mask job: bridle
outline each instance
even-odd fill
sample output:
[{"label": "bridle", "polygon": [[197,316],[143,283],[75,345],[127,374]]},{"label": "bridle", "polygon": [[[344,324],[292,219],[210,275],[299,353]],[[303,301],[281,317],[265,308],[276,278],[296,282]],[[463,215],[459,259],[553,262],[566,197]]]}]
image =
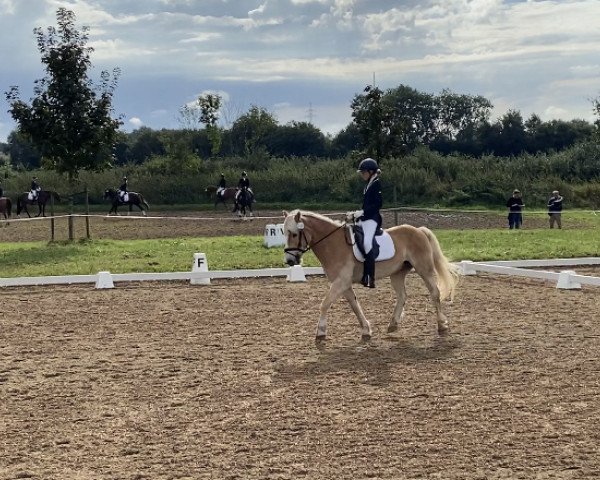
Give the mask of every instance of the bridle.
[{"label": "bridle", "polygon": [[[298,243],[297,247],[288,247],[284,248],[284,252],[293,256],[298,264],[300,263],[300,260],[303,254],[307,252],[342,228],[344,228],[348,223],[344,221],[341,225],[336,228],[314,243],[310,244],[306,236],[303,222],[298,222],[296,226],[297,226],[299,232],[298,237]],[[302,248],[302,241],[303,239],[306,246]]]}]

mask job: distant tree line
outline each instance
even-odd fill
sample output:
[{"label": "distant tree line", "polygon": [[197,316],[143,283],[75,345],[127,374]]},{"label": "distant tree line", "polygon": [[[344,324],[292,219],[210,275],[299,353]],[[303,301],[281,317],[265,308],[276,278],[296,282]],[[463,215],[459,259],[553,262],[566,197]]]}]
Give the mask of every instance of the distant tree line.
[{"label": "distant tree line", "polygon": [[[594,124],[581,119],[543,121],[534,113],[525,121],[519,111],[510,110],[495,121],[490,120],[492,103],[484,97],[458,94],[445,90],[438,95],[424,93],[403,85],[385,92],[368,86],[363,93],[356,95],[351,104],[353,121],[336,135],[326,135],[311,123],[295,121],[280,125],[274,115],[262,107],[254,106],[237,118],[228,129],[217,127],[214,122],[202,128],[154,129],[142,127],[130,133],[120,132],[116,135],[113,157],[115,165],[142,164],[156,157],[172,157],[172,169],[192,156],[202,159],[251,156],[259,155],[277,157],[343,158],[353,152],[362,152],[380,159],[405,155],[422,145],[442,154],[462,154],[478,157],[484,155],[511,156],[561,151],[583,141],[589,140],[597,128]],[[35,169],[41,165],[41,154],[28,137],[17,129],[9,135],[6,145],[0,144],[0,150],[8,154],[12,165]]]}]

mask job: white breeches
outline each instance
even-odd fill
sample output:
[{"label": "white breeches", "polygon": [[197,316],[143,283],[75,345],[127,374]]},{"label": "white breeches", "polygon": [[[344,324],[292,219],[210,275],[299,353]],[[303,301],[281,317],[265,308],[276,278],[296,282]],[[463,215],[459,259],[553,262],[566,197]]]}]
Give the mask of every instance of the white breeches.
[{"label": "white breeches", "polygon": [[373,241],[378,224],[375,220],[366,220],[358,222],[362,227],[364,234],[364,248],[366,255],[370,252],[373,246]]}]

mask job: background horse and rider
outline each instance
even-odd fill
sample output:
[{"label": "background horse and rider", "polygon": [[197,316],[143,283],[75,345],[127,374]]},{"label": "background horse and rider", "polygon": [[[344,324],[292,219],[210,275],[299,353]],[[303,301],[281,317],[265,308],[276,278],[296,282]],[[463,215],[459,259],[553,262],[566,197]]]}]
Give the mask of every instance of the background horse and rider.
[{"label": "background horse and rider", "polygon": [[26,205],[38,205],[38,213],[36,217],[42,216],[45,217],[45,211],[46,205],[52,198],[57,201],[60,201],[60,197],[58,193],[54,191],[44,190],[40,190],[36,198],[30,200],[30,192],[23,192],[17,199],[17,204],[16,213],[18,218],[21,212],[25,211],[30,218],[31,216]]},{"label": "background horse and rider", "polygon": [[119,206],[129,206],[129,212],[132,212],[132,207],[134,206],[138,207],[144,216],[149,208],[149,204],[145,200],[141,193],[131,192],[127,192],[127,201],[122,200],[119,194],[115,189],[110,188],[105,190],[103,198],[111,200],[112,206],[108,213],[109,216],[112,213],[117,214],[117,210]]},{"label": "background horse and rider", "polygon": [[[329,292],[322,301],[316,335],[318,341],[326,339],[327,315],[330,308],[341,295],[345,297],[359,321],[363,340],[371,339],[372,332],[371,325],[365,316],[353,290],[352,284],[360,281],[363,271],[363,266],[355,257],[352,243],[348,238],[347,225],[316,213],[296,210],[289,214],[285,213],[284,228],[286,239],[285,257],[289,265],[300,265],[301,256],[308,250],[312,250],[320,262],[331,285]],[[386,260],[378,261],[375,270],[375,279],[389,277],[396,293],[397,301],[392,318],[388,326],[388,332],[396,331],[402,317],[406,298],[405,281],[407,274],[413,269],[423,280],[429,292],[437,316],[438,332],[443,335],[448,329],[448,321],[443,312],[441,301],[447,298],[452,299],[458,280],[458,268],[450,263],[444,255],[437,239],[431,230],[425,227],[416,228],[410,225],[400,225],[385,230],[390,237],[394,247],[390,257]]]},{"label": "background horse and rider", "polygon": [[[9,220],[11,218],[12,210],[12,202],[10,198],[6,197],[0,197],[0,214],[2,214],[5,220]],[[8,225],[8,223],[5,224]]]},{"label": "background horse and rider", "polygon": [[212,200],[214,197],[214,207],[216,208],[219,203],[221,203],[227,208],[229,208],[230,202],[233,204],[235,203],[235,197],[238,190],[236,187],[227,187],[222,190],[218,193],[218,187],[210,185],[205,188],[205,193],[207,194],[207,198]]},{"label": "background horse and rider", "polygon": [[233,213],[238,213],[238,216],[246,216],[249,211],[250,216],[253,216],[252,205],[254,201],[254,195],[249,188],[241,188],[243,189],[238,189],[238,193],[235,198]]}]

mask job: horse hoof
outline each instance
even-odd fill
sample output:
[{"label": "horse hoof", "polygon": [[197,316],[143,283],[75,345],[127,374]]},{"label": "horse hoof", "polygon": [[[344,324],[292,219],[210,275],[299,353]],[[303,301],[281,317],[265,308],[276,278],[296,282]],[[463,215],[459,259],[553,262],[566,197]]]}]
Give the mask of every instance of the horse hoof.
[{"label": "horse hoof", "polygon": [[370,341],[371,339],[371,335],[369,334],[363,334],[361,337],[361,342],[365,343]]},{"label": "horse hoof", "polygon": [[438,329],[438,335],[441,336],[445,336],[449,334],[449,328],[446,324],[446,326],[439,326]]},{"label": "horse hoof", "polygon": [[315,343],[319,344],[325,342],[326,340],[326,335],[317,335],[315,338]]},{"label": "horse hoof", "polygon": [[397,331],[398,329],[398,325],[396,324],[392,324],[394,325],[389,325],[387,329],[387,333],[392,333]]}]

